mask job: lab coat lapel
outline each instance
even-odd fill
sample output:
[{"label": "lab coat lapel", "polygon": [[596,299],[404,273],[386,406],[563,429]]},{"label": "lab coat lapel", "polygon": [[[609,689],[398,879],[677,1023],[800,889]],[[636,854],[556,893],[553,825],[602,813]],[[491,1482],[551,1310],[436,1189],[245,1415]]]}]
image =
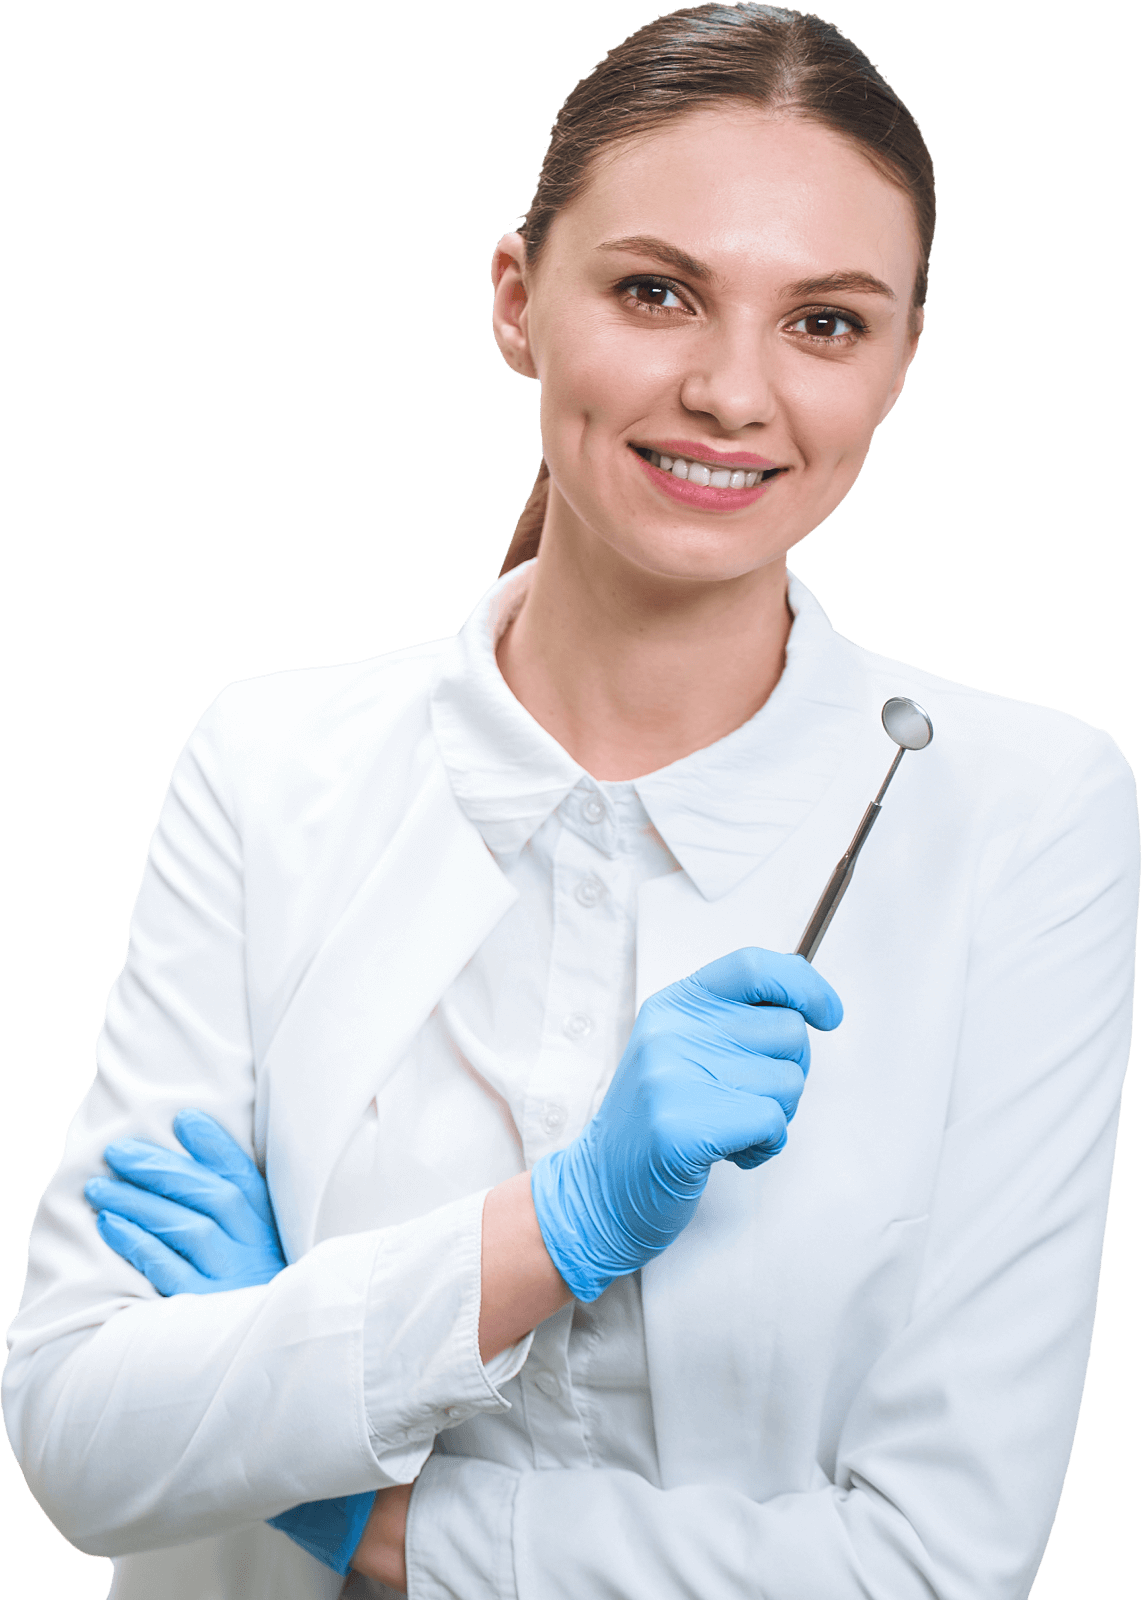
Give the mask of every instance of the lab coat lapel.
[{"label": "lab coat lapel", "polygon": [[401,823],[345,911],[316,954],[267,1049],[260,1076],[256,1143],[265,1153],[267,1176],[287,1258],[294,1259],[312,1245],[318,1208],[327,1180],[355,1124],[442,994],[517,897],[492,858],[478,831],[461,813],[441,762],[434,756],[426,778]]}]

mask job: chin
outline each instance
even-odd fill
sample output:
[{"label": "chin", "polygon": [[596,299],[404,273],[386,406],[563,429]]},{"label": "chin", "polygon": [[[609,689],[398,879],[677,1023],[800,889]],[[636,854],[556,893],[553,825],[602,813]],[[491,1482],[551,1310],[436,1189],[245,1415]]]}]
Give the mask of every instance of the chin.
[{"label": "chin", "polygon": [[700,528],[648,531],[634,539],[628,534],[606,540],[616,555],[650,575],[672,581],[714,583],[731,582],[775,565],[783,567],[787,546],[783,541],[729,535],[727,530]]},{"label": "chin", "polygon": [[657,578],[674,579],[679,582],[731,582],[779,562],[784,567],[785,549],[742,550],[740,546],[729,547],[726,539],[703,539],[692,543],[665,547],[661,544],[614,542],[610,548],[630,563]]}]

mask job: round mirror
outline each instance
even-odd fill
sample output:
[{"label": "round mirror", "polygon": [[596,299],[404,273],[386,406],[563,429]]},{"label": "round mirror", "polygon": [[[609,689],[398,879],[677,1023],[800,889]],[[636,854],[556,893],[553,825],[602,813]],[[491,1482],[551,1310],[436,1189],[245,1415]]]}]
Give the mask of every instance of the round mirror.
[{"label": "round mirror", "polygon": [[933,739],[933,726],[926,712],[913,700],[902,697],[894,697],[887,701],[882,710],[882,721],[884,728],[896,744],[908,750],[919,750],[925,748]]}]

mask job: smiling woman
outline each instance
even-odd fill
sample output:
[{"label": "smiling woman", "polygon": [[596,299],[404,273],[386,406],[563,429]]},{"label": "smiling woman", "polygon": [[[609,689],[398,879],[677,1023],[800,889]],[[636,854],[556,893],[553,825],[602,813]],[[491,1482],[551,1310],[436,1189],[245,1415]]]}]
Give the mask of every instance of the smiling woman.
[{"label": "smiling woman", "polygon": [[[657,20],[609,55],[562,109],[531,212],[494,252],[494,337],[511,368],[540,382],[543,467],[500,576],[456,639],[368,663],[235,685],[208,711],[179,763],[155,841],[92,1087],[39,1217],[5,1390],[8,1425],[33,1491],[77,1545],[116,1557],[115,1600],[179,1594],[271,1600],[408,1593],[457,1600],[679,1600],[698,1593],[770,1600],[1019,1600],[1028,1593],[1058,1499],[1083,1378],[1127,1029],[1138,846],[1130,774],[1109,739],[1065,717],[961,689],[840,639],[784,558],[848,493],[917,353],[934,216],[930,162],[911,116],[860,52],[819,19],[751,4],[700,7]],[[918,699],[931,749],[904,765],[817,968],[789,952],[887,762],[881,705]]]},{"label": "smiling woman", "polygon": [[[873,169],[907,198],[916,249],[909,295],[911,333],[920,333],[935,220],[935,196],[931,161],[913,117],[864,55],[821,19],[766,7],[705,7],[659,19],[624,42],[569,96],[557,120],[536,194],[522,229],[527,264],[536,267],[555,219],[581,194],[593,162],[705,108],[741,113],[749,109],[775,121],[808,123],[845,141],[862,166],[855,195],[820,195],[821,202],[840,201],[839,215],[854,215]],[[598,248],[640,247],[644,257],[692,282],[710,283],[712,268],[674,243],[651,235],[604,242]],[[794,301],[869,290],[894,296],[895,292],[872,273],[833,270],[786,286],[785,300]],[[535,554],[542,522],[547,461],[516,533],[504,569]],[[725,208],[715,220],[715,235],[724,234],[757,198],[757,168],[751,168],[744,189],[719,190]],[[657,164],[649,177],[656,187],[694,202],[700,192],[689,188],[685,156],[680,167]],[[650,278],[629,284],[647,306],[683,301],[669,280]],[[832,307],[809,306],[805,334],[836,337]],[[782,220],[793,215],[787,194],[780,212],[751,214],[756,229],[767,214]],[[802,168],[792,174],[798,210],[806,198]],[[866,331],[856,316],[841,321],[850,336]]]},{"label": "smiling woman", "polygon": [[[659,653],[640,640],[640,658],[653,698],[608,724],[598,708],[618,687],[599,655],[601,683],[589,687],[579,666],[567,674],[549,730],[597,777],[628,778],[682,757],[737,727],[761,706],[780,674],[786,630],[784,554],[832,511],[855,480],[875,430],[900,393],[921,330],[915,291],[924,281],[914,209],[907,193],[845,137],[789,108],[753,107],[734,96],[625,139],[543,230],[541,248],[530,245],[531,224],[502,240],[495,260],[497,340],[512,366],[541,380],[545,473],[541,483],[543,522],[532,504],[507,557],[507,570],[548,541],[522,613],[500,645],[500,667],[517,697],[535,713],[527,682],[543,678],[534,641],[587,638],[600,593],[635,579],[717,584],[719,656],[732,636],[738,649],[720,694],[688,694],[666,633]],[[629,669],[621,693],[636,693]]]}]

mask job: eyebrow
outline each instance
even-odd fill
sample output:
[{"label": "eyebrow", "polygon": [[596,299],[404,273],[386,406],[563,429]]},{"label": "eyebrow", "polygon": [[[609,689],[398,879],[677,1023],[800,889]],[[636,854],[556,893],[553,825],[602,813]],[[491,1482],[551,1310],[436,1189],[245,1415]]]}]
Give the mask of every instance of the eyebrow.
[{"label": "eyebrow", "polygon": [[[787,284],[782,291],[782,299],[802,299],[841,293],[872,293],[894,301],[898,298],[890,286],[870,273],[854,270],[803,279]],[[638,235],[605,241],[596,247],[600,251],[631,253],[644,255],[700,281],[710,283],[716,276],[711,268],[679,248],[653,236]]]}]

